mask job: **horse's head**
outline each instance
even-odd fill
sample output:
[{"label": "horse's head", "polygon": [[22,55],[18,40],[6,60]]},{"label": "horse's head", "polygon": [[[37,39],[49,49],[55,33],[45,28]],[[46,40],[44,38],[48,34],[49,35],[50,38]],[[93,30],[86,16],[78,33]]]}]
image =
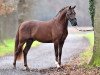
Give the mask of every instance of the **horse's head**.
[{"label": "horse's head", "polygon": [[72,26],[76,26],[77,24],[77,20],[75,16],[76,14],[74,10],[74,8],[77,6],[72,7],[70,5],[67,10],[66,15],[67,19],[71,22]]}]

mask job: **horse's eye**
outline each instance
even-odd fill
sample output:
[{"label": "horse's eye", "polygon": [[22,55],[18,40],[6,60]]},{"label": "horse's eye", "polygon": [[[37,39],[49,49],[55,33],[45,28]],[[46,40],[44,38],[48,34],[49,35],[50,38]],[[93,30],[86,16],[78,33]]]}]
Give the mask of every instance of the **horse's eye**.
[{"label": "horse's eye", "polygon": [[74,11],[73,14],[76,14]]},{"label": "horse's eye", "polygon": [[68,14],[71,15],[72,15],[72,13]]}]

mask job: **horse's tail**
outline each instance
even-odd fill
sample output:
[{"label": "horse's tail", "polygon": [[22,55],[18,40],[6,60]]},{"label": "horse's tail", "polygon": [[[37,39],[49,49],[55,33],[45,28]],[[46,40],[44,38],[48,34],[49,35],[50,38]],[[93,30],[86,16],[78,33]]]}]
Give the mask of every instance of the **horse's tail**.
[{"label": "horse's tail", "polygon": [[18,48],[19,42],[19,29],[18,29],[15,40],[15,51],[14,52],[15,56],[14,54],[15,58],[17,55],[17,60],[20,60],[22,57],[22,49],[19,50]]}]

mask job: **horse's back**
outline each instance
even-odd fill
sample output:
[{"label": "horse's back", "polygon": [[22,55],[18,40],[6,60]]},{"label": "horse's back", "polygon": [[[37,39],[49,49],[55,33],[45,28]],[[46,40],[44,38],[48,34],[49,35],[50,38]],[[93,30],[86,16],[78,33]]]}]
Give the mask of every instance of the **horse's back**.
[{"label": "horse's back", "polygon": [[51,33],[51,25],[49,21],[26,21],[22,23],[19,28],[19,33],[21,38],[24,39],[22,38],[26,39],[33,38],[42,42],[47,42],[45,41],[50,42],[52,40]]}]

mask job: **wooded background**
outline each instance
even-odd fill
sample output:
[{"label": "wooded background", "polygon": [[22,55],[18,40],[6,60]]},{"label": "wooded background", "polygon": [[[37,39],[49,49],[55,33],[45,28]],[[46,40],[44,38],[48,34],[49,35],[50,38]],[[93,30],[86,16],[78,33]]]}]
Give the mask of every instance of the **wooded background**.
[{"label": "wooded background", "polygon": [[[19,22],[22,22],[28,20],[48,20],[54,17],[58,12],[61,8],[67,5],[72,5],[72,6],[76,5],[76,9],[75,9],[77,14],[78,22],[79,26],[91,26],[91,21],[89,11],[89,1],[87,0],[82,1],[80,0],[0,0],[0,40],[3,39],[10,38],[14,38],[19,25]],[[21,7],[23,8],[20,8]]]}]

